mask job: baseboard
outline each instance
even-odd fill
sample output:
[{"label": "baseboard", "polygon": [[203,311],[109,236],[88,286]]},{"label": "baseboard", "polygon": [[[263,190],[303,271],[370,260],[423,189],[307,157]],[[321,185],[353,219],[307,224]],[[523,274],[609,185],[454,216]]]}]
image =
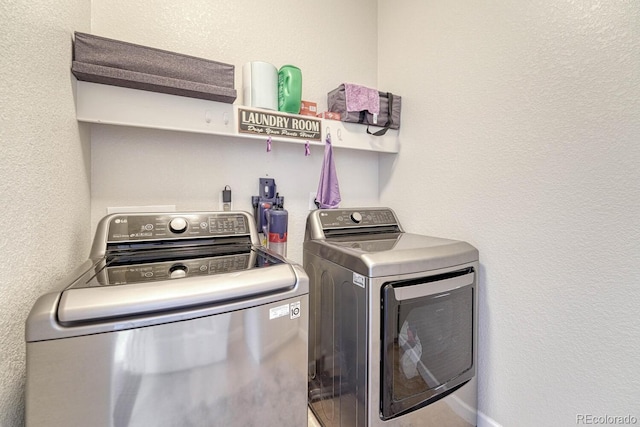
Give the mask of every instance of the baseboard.
[{"label": "baseboard", "polygon": [[447,402],[450,407],[455,413],[461,417],[466,421],[471,424],[478,422],[478,415],[476,409],[470,406],[453,394]]},{"label": "baseboard", "polygon": [[502,426],[491,418],[480,411],[478,411],[477,414],[477,427],[502,427]]}]

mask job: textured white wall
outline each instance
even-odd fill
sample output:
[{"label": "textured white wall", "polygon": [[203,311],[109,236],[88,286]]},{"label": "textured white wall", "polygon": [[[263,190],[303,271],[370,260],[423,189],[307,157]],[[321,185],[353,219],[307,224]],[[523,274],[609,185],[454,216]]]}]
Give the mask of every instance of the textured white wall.
[{"label": "textured white wall", "polygon": [[[4,155],[0,167],[0,191],[5,210],[0,247],[2,257],[0,291],[0,427],[22,425],[24,361],[23,322],[33,301],[87,254],[90,239],[88,133],[75,122],[69,70],[71,31],[79,30],[233,63],[238,67],[250,60],[297,64],[303,68],[305,97],[323,104],[326,91],[344,80],[374,85],[403,95],[402,151],[398,156],[380,156],[380,189],[383,203],[394,207],[408,230],[467,240],[481,249],[481,317],[480,392],[481,426],[494,421],[504,426],[575,426],[576,414],[637,414],[640,385],[634,375],[640,343],[640,321],[634,312],[638,302],[639,179],[635,170],[639,162],[640,106],[639,10],[633,1],[539,1],[511,5],[492,2],[379,2],[379,33],[368,2],[265,2],[193,2],[187,11],[169,2],[93,1],[90,27],[87,1],[36,1],[27,3],[5,2],[0,5],[0,51],[4,56],[0,74],[0,138]],[[205,208],[225,183],[234,186],[235,204],[256,192],[258,176],[275,177],[295,217],[293,227],[300,234],[309,184],[315,190],[320,149],[305,160],[298,145],[278,144],[268,158],[261,144],[165,132],[95,126],[93,130],[93,225],[107,205],[173,203],[182,208]],[[340,150],[337,154],[348,205],[375,203],[377,195],[377,154]],[[138,169],[133,159],[149,155],[154,163]]]},{"label": "textured white wall", "polygon": [[[92,33],[98,35],[229,63],[236,66],[236,87],[239,97],[236,103],[242,103],[242,64],[255,60],[270,62],[277,67],[291,63],[301,68],[303,76],[303,98],[318,103],[319,109],[326,109],[326,93],[344,81],[374,86],[377,79],[377,11],[365,0],[345,2],[337,0],[301,3],[289,0],[239,2],[230,0],[212,2],[204,0],[191,1],[188,7],[170,0],[133,2],[119,0],[115,1],[92,1]],[[92,223],[93,227],[109,206],[164,204],[175,204],[179,210],[218,209],[219,194],[226,184],[232,187],[234,209],[251,210],[250,197],[258,194],[258,178],[267,176],[274,178],[290,215],[288,257],[302,263],[302,242],[310,192],[317,190],[323,152],[321,147],[312,147],[312,156],[304,157],[304,146],[299,144],[274,143],[272,152],[267,153],[263,142],[170,132],[96,126],[92,129]],[[377,204],[378,199],[378,153],[334,149],[344,206]]]},{"label": "textured white wall", "polygon": [[395,207],[407,230],[467,240],[479,248],[481,261],[479,393],[482,425],[530,427],[576,425],[578,414],[635,416],[640,423],[640,383],[636,374],[640,349],[640,272],[640,179],[638,173],[640,156],[640,8],[635,1],[400,2],[379,0],[379,86],[403,95],[402,149],[398,157],[381,159],[381,202]]},{"label": "textured white wall", "polygon": [[0,236],[0,371],[0,427],[23,425],[23,394],[25,367],[24,321],[33,303],[39,295],[55,288],[55,281],[63,278],[69,268],[73,267],[86,257],[90,241],[89,154],[88,131],[77,125],[70,74],[72,30],[88,30],[90,22],[90,3],[80,0],[37,0],[26,2],[12,1],[0,3],[0,52],[2,56],[0,71],[0,144],[2,151],[0,166],[0,198],[3,210],[3,218]]}]

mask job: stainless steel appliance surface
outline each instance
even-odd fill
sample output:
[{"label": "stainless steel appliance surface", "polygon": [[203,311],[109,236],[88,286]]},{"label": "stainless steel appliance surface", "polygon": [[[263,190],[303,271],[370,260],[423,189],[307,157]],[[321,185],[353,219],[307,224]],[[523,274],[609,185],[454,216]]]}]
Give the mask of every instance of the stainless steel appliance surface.
[{"label": "stainless steel appliance surface", "polygon": [[26,320],[27,377],[26,382],[26,423],[27,427],[115,426],[278,426],[299,427],[307,425],[308,277],[301,267],[260,246],[253,218],[247,212],[130,213],[108,215],[98,225],[89,259],[68,277],[59,290],[39,297]]},{"label": "stainless steel appliance surface", "polygon": [[466,242],[408,233],[403,230],[393,210],[386,208],[315,210],[308,215],[303,250],[303,265],[310,279],[309,368],[308,400],[310,408],[324,427],[360,427],[364,426],[411,427],[475,426],[477,422],[477,388],[478,250]]}]

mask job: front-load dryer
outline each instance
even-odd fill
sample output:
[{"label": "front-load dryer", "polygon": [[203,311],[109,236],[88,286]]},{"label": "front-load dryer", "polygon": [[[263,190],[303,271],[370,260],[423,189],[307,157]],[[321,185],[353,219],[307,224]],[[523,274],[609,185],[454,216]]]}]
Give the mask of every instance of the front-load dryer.
[{"label": "front-load dryer", "polygon": [[466,242],[404,232],[394,212],[387,208],[315,210],[308,216],[304,242],[303,265],[310,279],[309,379],[308,388],[309,406],[324,427],[443,427],[452,426],[467,427],[476,425],[477,387],[478,250]]}]

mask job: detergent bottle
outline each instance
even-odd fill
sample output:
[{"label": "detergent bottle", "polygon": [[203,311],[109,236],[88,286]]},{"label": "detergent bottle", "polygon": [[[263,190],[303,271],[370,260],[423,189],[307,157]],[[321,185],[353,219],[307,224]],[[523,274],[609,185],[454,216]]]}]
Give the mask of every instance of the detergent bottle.
[{"label": "detergent bottle", "polygon": [[268,242],[267,247],[286,258],[287,250],[288,220],[288,211],[279,207],[275,207],[267,211],[268,235]]},{"label": "detergent bottle", "polygon": [[302,89],[302,78],[301,71],[299,68],[292,65],[286,65],[281,67],[278,73],[278,110],[284,112],[297,114],[300,113]]}]

